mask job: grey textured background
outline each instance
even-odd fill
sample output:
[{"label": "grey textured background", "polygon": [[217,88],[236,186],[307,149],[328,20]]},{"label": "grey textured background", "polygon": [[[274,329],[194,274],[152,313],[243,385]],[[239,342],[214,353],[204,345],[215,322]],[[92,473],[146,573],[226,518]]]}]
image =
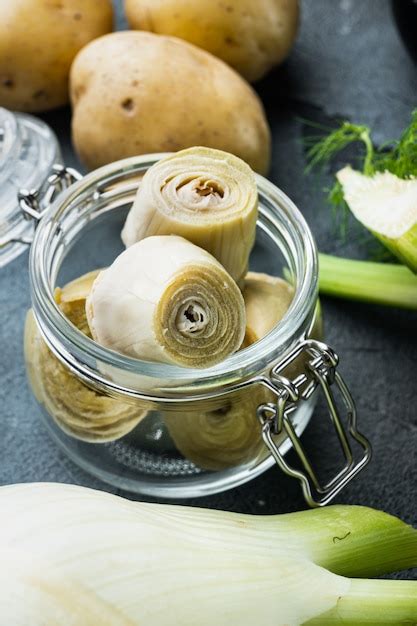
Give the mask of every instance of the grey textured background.
[{"label": "grey textured background", "polygon": [[[273,134],[273,161],[270,178],[295,200],[310,224],[321,251],[363,257],[367,248],[363,232],[357,227],[352,228],[347,242],[339,237],[319,183],[314,176],[304,176],[305,158],[302,138],[309,132],[301,118],[330,122],[336,116],[371,125],[379,142],[395,136],[408,124],[410,112],[416,104],[416,68],[406,54],[393,23],[390,4],[384,0],[303,0],[302,5],[302,23],[297,43],[289,60],[256,86],[265,106]],[[357,401],[361,428],[372,440],[374,451],[373,463],[338,497],[337,502],[362,504],[379,508],[400,516],[408,522],[416,523],[417,463],[417,364],[416,313],[323,298],[327,340],[341,356],[341,369]],[[29,306],[26,254],[0,272],[0,407],[1,421],[0,452],[0,484],[30,481],[58,481],[98,487],[104,486],[73,465],[51,441],[36,415],[36,408],[25,379],[22,349],[22,334],[25,312]],[[261,477],[233,491],[189,502],[196,505],[256,513],[287,512],[305,507],[297,484],[273,468]],[[338,455],[326,449],[327,429],[319,412],[307,431],[307,446],[326,471],[334,471]],[[42,116],[58,133],[67,164],[79,166],[70,144],[70,111],[65,109]]]}]

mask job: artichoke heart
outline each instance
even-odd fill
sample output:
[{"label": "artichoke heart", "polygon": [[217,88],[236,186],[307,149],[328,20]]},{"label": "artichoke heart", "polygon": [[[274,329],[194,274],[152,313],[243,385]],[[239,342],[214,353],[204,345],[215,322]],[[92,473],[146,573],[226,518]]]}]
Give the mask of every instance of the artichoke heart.
[{"label": "artichoke heart", "polygon": [[99,274],[87,299],[86,309],[89,326],[94,339],[102,345],[132,357],[199,368],[208,367],[222,361],[240,347],[245,333],[245,309],[242,294],[232,278],[211,254],[178,236],[153,236],[142,240],[127,249],[115,260],[111,266]]},{"label": "artichoke heart", "polygon": [[254,243],[258,208],[258,198],[255,176],[249,166],[239,158],[223,151],[200,147],[194,147],[176,153],[159,161],[146,172],[122,232],[122,239],[127,247],[149,236],[156,235],[179,235],[211,253],[224,267],[236,282],[240,282],[247,272],[249,256]]},{"label": "artichoke heart", "polygon": [[[242,349],[265,337],[285,316],[290,306],[294,296],[294,287],[289,283],[281,278],[258,272],[248,272],[243,289],[247,321],[246,331]],[[293,379],[303,372],[310,358],[308,355],[302,354],[286,367],[282,374],[289,379]],[[314,316],[308,334],[309,339],[323,340],[323,327],[320,303],[318,300]]]},{"label": "artichoke heart", "polygon": [[85,302],[94,282],[101,270],[94,270],[87,273],[65,285],[63,289],[57,288],[55,292],[55,299],[64,315],[84,334],[91,338],[91,335],[87,320],[85,308]]},{"label": "artichoke heart", "polygon": [[[164,413],[164,420],[170,435],[181,454],[203,469],[216,471],[234,467],[239,464],[258,461],[267,456],[268,452],[263,443],[256,409],[261,404],[275,401],[275,396],[263,386],[257,385],[246,390],[242,389],[229,396],[223,404],[212,410]],[[242,349],[261,339],[281,321],[290,307],[294,294],[294,287],[281,278],[258,272],[249,272],[246,277],[242,291],[246,310],[246,331]],[[293,379],[303,371],[308,357],[301,355],[284,370],[284,375]],[[321,340],[323,335],[320,308],[318,304],[309,336]],[[274,439],[278,446],[284,438],[284,435],[278,435]]]},{"label": "artichoke heart", "polygon": [[265,388],[261,386],[257,386],[245,391],[240,391],[228,397],[222,406],[211,410],[203,411],[164,412],[163,416],[164,422],[177,449],[183,456],[202,469],[216,471],[227,469],[249,462],[253,462],[266,457],[268,452],[263,443],[256,411],[259,405],[273,400],[272,394]]},{"label": "artichoke heart", "polygon": [[243,290],[243,294],[245,305],[247,322],[244,342],[242,348],[246,347],[261,339],[272,330],[275,325],[284,317],[292,301],[294,294],[294,289],[289,283],[281,278],[263,273],[253,272],[249,272],[245,279]]},{"label": "artichoke heart", "polygon": [[[274,401],[273,393],[259,385],[246,390],[237,391],[226,399],[224,404],[213,410],[164,414],[164,421],[177,448],[184,456],[203,469],[212,470],[220,470],[265,457],[268,453],[262,442],[260,426],[257,417],[257,409],[260,404]],[[247,323],[245,337],[242,348],[247,347],[264,336],[283,318],[291,303],[293,296],[293,287],[283,279],[256,272],[248,272],[242,291],[245,303]]]},{"label": "artichoke heart", "polygon": [[[32,311],[27,314],[24,339],[26,364],[29,381],[36,397],[60,428],[69,435],[83,441],[100,443],[119,439],[132,430],[146,415],[146,411],[131,404],[106,396],[87,387],[62,364],[52,353],[41,336]],[[85,310],[85,299],[100,269],[80,277],[61,289],[57,289],[55,297],[64,315],[85,334],[89,333]]]},{"label": "artichoke heart", "polygon": [[343,189],[344,197],[350,209],[356,218],[382,242],[388,249],[413,271],[417,274],[417,178],[402,179],[387,171],[382,173],[378,172],[371,177],[363,174],[348,166],[337,172],[337,178]]}]

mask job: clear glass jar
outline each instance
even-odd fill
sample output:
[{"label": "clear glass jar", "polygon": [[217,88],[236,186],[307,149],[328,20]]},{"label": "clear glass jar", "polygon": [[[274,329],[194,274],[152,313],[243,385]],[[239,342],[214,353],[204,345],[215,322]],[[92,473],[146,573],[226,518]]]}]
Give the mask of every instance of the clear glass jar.
[{"label": "clear glass jar", "polygon": [[45,188],[53,164],[62,163],[59,145],[54,133],[44,122],[32,116],[20,113],[15,113],[0,107],[0,267],[11,261],[26,249],[26,243],[33,235],[33,223],[25,218],[19,207],[18,194],[19,189]]},{"label": "clear glass jar", "polygon": [[[326,388],[333,382],[337,358],[326,345],[307,338],[318,332],[318,272],[316,248],[310,231],[301,214],[286,195],[263,177],[257,177],[260,205],[256,243],[250,261],[250,268],[285,277],[295,286],[294,298],[284,319],[263,339],[231,356],[219,365],[206,369],[193,369],[132,359],[102,347],[83,334],[63,315],[54,298],[54,288],[89,271],[109,265],[123,248],[119,233],[135,195],[141,175],[163,155],[147,155],[116,162],[94,171],[59,194],[40,220],[31,249],[30,270],[33,310],[37,328],[26,336],[26,357],[29,377],[44,420],[52,436],[72,459],[90,473],[115,486],[132,492],[161,497],[186,497],[206,495],[242,484],[269,468],[275,459],[283,469],[300,480],[309,504],[323,504],[330,493],[327,489],[315,499],[313,492],[316,485],[306,463],[306,473],[290,468],[283,456],[293,444],[298,452],[298,439],[312,414],[321,376]],[[350,479],[369,459],[369,448],[365,439],[365,453],[359,463],[349,463],[343,477]],[[102,429],[88,429],[91,412],[108,411]],[[40,345],[49,357],[46,365],[35,358]],[[329,486],[333,497],[341,479],[339,475]],[[338,422],[337,411],[331,418]],[[94,408],[88,400],[94,397]]]}]

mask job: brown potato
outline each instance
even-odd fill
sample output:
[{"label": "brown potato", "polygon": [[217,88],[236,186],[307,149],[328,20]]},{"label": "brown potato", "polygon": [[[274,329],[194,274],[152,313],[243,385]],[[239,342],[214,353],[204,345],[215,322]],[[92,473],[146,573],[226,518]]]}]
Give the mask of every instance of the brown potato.
[{"label": "brown potato", "polygon": [[250,81],[256,81],[286,57],[293,44],[297,32],[299,11],[298,0],[224,0],[220,1],[208,0],[126,0],[125,7],[129,24],[132,28],[179,37],[204,49],[228,63]]},{"label": "brown potato", "polygon": [[0,0],[0,105],[10,109],[32,112],[44,111],[66,104],[68,100],[68,79],[71,63],[76,54],[86,43],[112,30],[113,14],[111,0]]},{"label": "brown potato", "polygon": [[71,70],[71,98],[74,111],[72,127],[74,145],[82,161],[91,169],[125,157],[154,152],[169,152],[197,145],[221,149],[239,156],[258,172],[265,173],[269,167],[270,149],[269,131],[261,103],[252,88],[231,68],[205,51],[178,39],[143,32],[125,31],[104,36],[89,44],[77,55]]}]

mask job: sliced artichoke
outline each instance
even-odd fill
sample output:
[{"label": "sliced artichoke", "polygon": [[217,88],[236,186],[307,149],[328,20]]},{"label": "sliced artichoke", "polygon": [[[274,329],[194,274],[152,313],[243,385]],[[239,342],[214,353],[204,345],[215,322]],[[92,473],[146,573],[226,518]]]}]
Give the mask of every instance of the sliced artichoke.
[{"label": "sliced artichoke", "polygon": [[[185,457],[203,469],[216,471],[234,467],[239,464],[252,463],[267,456],[268,452],[262,441],[260,425],[256,413],[259,404],[276,401],[275,396],[265,388],[259,385],[245,390],[240,390],[228,398],[223,405],[213,410],[200,410],[177,413],[164,413],[164,421],[177,448]],[[242,349],[261,339],[281,321],[290,306],[294,292],[293,287],[283,279],[258,272],[248,272],[243,288],[247,323],[245,339]],[[285,370],[284,375],[293,378],[302,372],[307,358],[301,356]],[[318,305],[310,336],[318,339],[322,339],[322,325],[320,308]],[[277,446],[284,438],[283,434],[275,437]]]},{"label": "sliced artichoke", "polygon": [[281,278],[262,273],[253,272],[249,272],[246,276],[243,289],[243,295],[245,303],[246,317],[246,330],[244,342],[242,348],[247,347],[262,338],[271,331],[274,326],[284,317],[292,301],[294,294],[294,289],[289,283]]},{"label": "sliced artichoke", "polygon": [[211,253],[224,267],[236,282],[241,281],[246,273],[250,253],[254,243],[258,208],[258,197],[255,176],[249,166],[239,158],[223,151],[200,147],[194,147],[176,153],[159,161],[146,172],[122,232],[122,238],[126,246],[153,235],[179,235]]},{"label": "sliced artichoke", "polygon": [[130,247],[117,257],[111,266],[99,274],[87,299],[86,307],[88,322],[94,339],[103,346],[136,358],[177,364],[183,366],[202,368],[218,363],[240,348],[245,330],[245,309],[242,295],[236,284],[220,263],[205,250],[178,236],[152,236],[142,240]]},{"label": "sliced artichoke", "polygon": [[[25,358],[29,381],[37,399],[63,431],[74,437],[87,442],[105,442],[119,439],[132,430],[143,419],[147,412],[143,409],[97,392],[85,385],[66,368],[51,352],[41,336],[32,311],[30,310],[27,315],[25,327]],[[81,277],[56,292],[56,300],[64,314],[85,334],[89,333],[85,310],[85,299],[99,270]]]},{"label": "sliced artichoke", "polygon": [[101,270],[95,270],[81,276],[67,284],[62,289],[57,288],[55,292],[55,299],[64,315],[83,333],[91,338],[91,333],[88,325],[85,307],[85,303],[94,282]]},{"label": "sliced artichoke", "polygon": [[[182,413],[164,413],[164,420],[177,449],[187,458],[203,469],[212,470],[222,470],[267,456],[267,451],[262,441],[260,427],[256,413],[257,407],[261,404],[274,401],[274,396],[265,388],[259,385],[248,390],[242,390],[229,397],[223,405],[214,410]],[[293,288],[285,281],[279,278],[255,272],[248,272],[242,291],[244,297],[247,323],[245,339],[242,348],[260,339],[272,329],[282,318],[290,306],[293,295]]]},{"label": "sliced artichoke", "polygon": [[227,469],[242,464],[263,458],[267,455],[267,451],[263,444],[260,432],[260,426],[256,413],[257,407],[261,404],[272,400],[272,395],[262,385],[238,392],[228,398],[224,405],[214,410],[202,411],[165,412],[163,416],[164,422],[177,449],[186,458],[202,469],[215,471]]}]

